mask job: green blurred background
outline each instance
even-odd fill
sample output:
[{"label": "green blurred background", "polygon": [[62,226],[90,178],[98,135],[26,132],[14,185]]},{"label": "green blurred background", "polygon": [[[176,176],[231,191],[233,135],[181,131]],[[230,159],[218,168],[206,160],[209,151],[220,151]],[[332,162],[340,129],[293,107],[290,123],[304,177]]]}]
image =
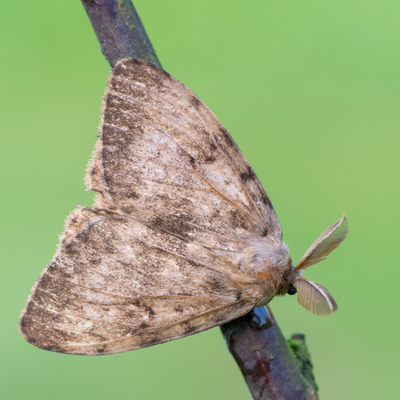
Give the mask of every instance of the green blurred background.
[{"label": "green blurred background", "polygon": [[[297,260],[320,233],[346,211],[350,226],[349,237],[325,262],[309,269],[305,275],[329,288],[340,306],[334,317],[320,318],[306,313],[290,295],[273,301],[271,307],[286,337],[297,331],[306,332],[322,400],[394,398],[398,397],[399,349],[398,251],[400,215],[399,211],[400,27],[400,2],[392,0],[291,0],[269,1],[204,0],[196,3],[185,0],[136,0],[135,5],[164,68],[198,94],[224,124],[254,168],[277,210],[293,260]],[[251,399],[243,379],[224,343],[219,328],[177,341],[127,353],[101,357],[79,357],[46,352],[27,344],[17,332],[18,319],[32,285],[53,255],[64,220],[75,204],[90,204],[93,194],[84,192],[83,176],[86,164],[95,143],[101,102],[109,71],[80,0],[3,2],[0,9],[1,83],[1,138],[0,149],[1,187],[1,275],[0,279],[1,337],[0,391],[3,399],[203,399]]]}]

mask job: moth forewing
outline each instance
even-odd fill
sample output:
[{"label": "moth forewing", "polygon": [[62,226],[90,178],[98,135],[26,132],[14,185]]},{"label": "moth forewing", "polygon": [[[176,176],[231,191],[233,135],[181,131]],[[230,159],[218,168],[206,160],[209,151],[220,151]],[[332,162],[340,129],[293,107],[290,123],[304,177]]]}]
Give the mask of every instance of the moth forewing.
[{"label": "moth forewing", "polygon": [[247,276],[237,280],[237,275],[243,275],[236,258],[230,255],[243,248],[243,242],[265,233],[281,238],[281,227],[271,203],[250,165],[226,130],[208,108],[194,93],[164,71],[142,60],[126,59],[118,62],[112,71],[104,98],[99,140],[85,180],[88,189],[97,192],[93,208],[78,207],[67,220],[66,229],[57,253],[35,286],[20,319],[20,329],[25,339],[36,346],[49,350],[73,354],[111,354],[148,346],[187,336],[226,322],[249,312],[263,294],[262,288]]},{"label": "moth forewing", "polygon": [[294,282],[297,290],[297,297],[298,303],[304,307],[307,311],[311,312],[316,315],[329,315],[336,311],[338,307],[334,299],[327,289],[320,285],[304,277],[297,277]]},{"label": "moth forewing", "polygon": [[326,229],[309,248],[295,267],[295,270],[303,270],[323,260],[335,249],[343,242],[348,232],[348,224],[346,216],[343,215],[342,219],[338,220]]},{"label": "moth forewing", "polygon": [[[38,347],[59,352],[90,355],[118,353],[181,338],[229,321],[247,313],[255,306],[268,303],[276,294],[283,294],[295,275],[288,251],[282,241],[282,232],[279,220],[267,195],[253,170],[227,131],[202,101],[181,83],[160,68],[138,59],[125,59],[118,62],[111,73],[104,98],[99,139],[85,181],[88,189],[97,192],[93,208],[79,207],[68,219],[59,249],[33,289],[20,320],[20,330],[26,340]],[[296,281],[299,302],[308,310],[320,315],[330,314],[338,307],[324,287],[299,276]],[[347,232],[347,223],[344,217],[324,232],[307,252],[295,269],[302,269],[319,261],[340,244]]]}]

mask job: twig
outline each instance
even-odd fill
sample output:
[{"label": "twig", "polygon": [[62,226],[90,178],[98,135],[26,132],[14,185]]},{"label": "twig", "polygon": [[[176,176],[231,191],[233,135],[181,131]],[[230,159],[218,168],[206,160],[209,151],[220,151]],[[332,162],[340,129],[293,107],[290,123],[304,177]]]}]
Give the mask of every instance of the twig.
[{"label": "twig", "polygon": [[[247,383],[253,398],[257,400],[314,400],[318,398],[316,393],[317,389],[312,373],[312,367],[309,355],[304,343],[304,335],[293,335],[288,344],[285,339],[267,307],[254,308],[249,314],[220,326],[229,349],[236,360]],[[130,57],[143,59],[161,67],[160,63],[136,11],[130,0],[81,0],[95,31],[104,55],[112,66],[120,59]]]},{"label": "twig", "polygon": [[318,398],[316,393],[317,389],[312,372],[312,366],[304,340],[304,335],[296,334],[289,341],[290,347],[283,336],[268,307],[255,308],[246,315],[220,326],[228,347],[238,364],[254,399],[259,400],[314,400]]},{"label": "twig", "polygon": [[81,0],[91,22],[101,47],[102,52],[109,62],[111,66],[114,66],[118,60],[129,57],[140,58],[160,67],[161,65],[138,15],[131,1],[132,0]]}]

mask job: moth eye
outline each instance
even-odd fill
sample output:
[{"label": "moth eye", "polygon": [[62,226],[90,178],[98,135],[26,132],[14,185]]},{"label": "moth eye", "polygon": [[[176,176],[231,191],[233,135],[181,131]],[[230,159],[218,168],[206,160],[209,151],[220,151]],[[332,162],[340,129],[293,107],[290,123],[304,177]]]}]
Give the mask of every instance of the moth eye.
[{"label": "moth eye", "polygon": [[288,291],[287,293],[290,295],[295,295],[297,293],[297,289],[295,287],[291,286]]}]

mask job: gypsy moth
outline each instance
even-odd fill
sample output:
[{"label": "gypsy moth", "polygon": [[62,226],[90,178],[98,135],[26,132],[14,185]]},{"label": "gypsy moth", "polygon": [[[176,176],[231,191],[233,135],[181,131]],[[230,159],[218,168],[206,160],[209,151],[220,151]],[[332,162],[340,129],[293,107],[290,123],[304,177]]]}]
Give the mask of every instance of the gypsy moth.
[{"label": "gypsy moth", "polygon": [[[181,83],[159,68],[140,59],[123,59],[113,68],[104,98],[99,139],[85,179],[87,189],[97,192],[93,208],[77,207],[68,218],[64,234],[56,254],[33,288],[20,320],[20,330],[26,340],[38,347],[64,353],[93,355],[123,352],[183,337],[229,321],[247,313],[255,306],[266,304],[276,295],[294,294],[299,286],[299,302],[308,310],[326,314],[334,311],[333,304],[319,286],[301,278],[301,270],[321,260],[343,240],[348,230],[345,217],[327,229],[294,268],[284,241],[279,220],[267,195],[253,170],[227,131],[198,97]],[[319,306],[324,299],[331,302],[325,306]]]}]

